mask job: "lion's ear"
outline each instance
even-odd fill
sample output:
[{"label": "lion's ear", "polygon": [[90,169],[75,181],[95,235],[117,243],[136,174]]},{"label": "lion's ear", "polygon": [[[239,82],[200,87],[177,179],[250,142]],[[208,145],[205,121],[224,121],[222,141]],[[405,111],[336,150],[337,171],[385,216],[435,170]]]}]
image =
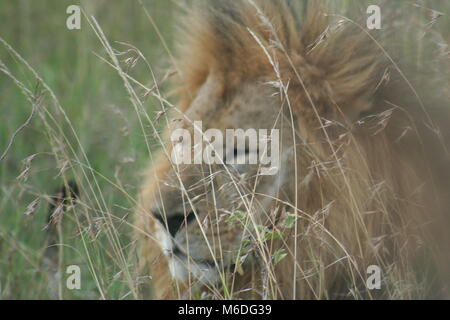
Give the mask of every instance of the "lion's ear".
[{"label": "lion's ear", "polygon": [[199,120],[206,121],[215,114],[215,110],[221,105],[222,99],[224,93],[225,87],[224,81],[221,76],[215,73],[210,73],[207,77],[203,84],[199,86],[191,100],[190,104],[187,108],[185,112],[185,116],[191,121]]},{"label": "lion's ear", "polygon": [[375,95],[383,80],[388,64],[387,60],[374,39],[375,35],[369,35],[358,27],[346,21],[331,21],[323,12],[320,6],[313,6],[309,13],[302,32],[303,51],[299,54],[303,57],[303,62],[307,65],[306,72],[312,69],[311,86],[322,86],[321,97],[329,100],[330,108],[335,108],[349,120],[354,121],[364,113],[368,112],[372,109]]},{"label": "lion's ear", "polygon": [[375,95],[383,80],[383,72],[386,67],[383,60],[375,54],[368,56],[366,52],[364,56],[356,50],[353,54],[349,54],[349,58],[345,60],[345,54],[341,61],[335,61],[326,73],[326,81],[329,85],[330,89],[330,97],[331,101],[338,113],[343,115],[349,120],[353,122],[358,120],[362,115],[370,112],[374,105]]},{"label": "lion's ear", "polygon": [[[358,74],[356,71],[351,78],[346,76],[340,79],[338,78],[330,83],[330,89],[329,100],[330,106],[333,110],[333,114],[335,114],[337,119],[341,119],[351,123],[355,122],[372,111],[375,104],[375,94],[377,89],[377,85],[376,83],[381,81],[382,75],[378,76],[375,72],[372,76],[368,77],[364,74]],[[377,78],[377,82],[373,81]]]}]

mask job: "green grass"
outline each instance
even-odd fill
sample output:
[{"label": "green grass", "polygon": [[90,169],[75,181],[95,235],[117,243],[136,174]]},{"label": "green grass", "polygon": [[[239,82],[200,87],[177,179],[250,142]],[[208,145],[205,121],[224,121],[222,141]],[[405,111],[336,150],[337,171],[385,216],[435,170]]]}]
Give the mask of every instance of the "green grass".
[{"label": "green grass", "polygon": [[[138,277],[135,245],[132,236],[131,219],[142,173],[150,161],[149,151],[157,147],[152,128],[145,119],[145,113],[153,120],[161,108],[160,101],[150,95],[143,99],[143,110],[136,111],[117,71],[98,57],[111,61],[104,47],[84,15],[81,30],[70,31],[65,27],[67,6],[78,2],[71,0],[5,0],[0,2],[0,35],[39,75],[51,91],[46,90],[21,60],[0,42],[0,70],[3,63],[16,79],[41,100],[29,125],[18,133],[5,159],[0,162],[0,299],[129,299],[139,297],[138,290],[147,279]],[[137,47],[144,55],[129,72],[132,77],[149,88],[154,86],[153,71],[157,80],[163,79],[170,66],[167,52],[154,26],[139,1],[80,1],[87,16],[94,15],[114,49],[127,53],[118,57],[124,70],[128,68],[124,60],[136,56],[124,42]],[[0,72],[0,155],[6,150],[10,137],[27,119],[32,111],[32,106],[18,86],[4,72]],[[48,250],[49,234],[44,228],[47,222],[48,196],[72,178],[83,186],[81,201],[66,212],[56,238],[58,246]],[[165,40],[171,49],[176,1],[156,0],[141,0]],[[80,265],[82,278],[80,290],[68,290],[65,285],[67,277],[65,270],[68,265]],[[425,5],[432,5],[438,10],[450,13],[450,3],[425,1]],[[36,211],[30,216],[25,215],[28,206],[37,198],[41,199]],[[450,21],[447,17],[438,27],[443,30],[450,30]],[[46,262],[55,249],[59,252],[58,258]],[[145,92],[137,85],[133,87],[142,97]],[[410,40],[405,37],[399,40],[399,46]],[[166,92],[167,83],[162,83],[159,88]],[[28,164],[23,160],[33,155],[33,160]],[[56,96],[60,104],[56,104],[50,93]],[[339,5],[345,7],[350,1],[344,1]]]},{"label": "green grass", "polygon": [[[42,103],[28,126],[18,133],[6,157],[0,164],[0,299],[17,299],[78,298],[97,299],[103,297],[109,299],[131,298],[130,287],[121,271],[125,260],[131,273],[135,270],[134,250],[123,250],[124,261],[119,261],[120,249],[132,247],[131,228],[126,223],[134,209],[140,174],[150,159],[137,115],[130,102],[122,81],[115,70],[96,56],[107,57],[105,51],[86,18],[82,18],[81,30],[70,31],[66,27],[66,8],[75,1],[4,1],[0,3],[1,36],[34,68],[55,94],[67,116],[68,121],[54,104],[48,92],[41,93]],[[138,47],[149,61],[158,79],[164,77],[167,55],[151,22],[137,1],[130,5],[129,1],[87,1],[81,3],[87,15],[94,15],[115,49],[125,51],[129,48],[114,41],[122,41]],[[81,182],[90,182],[83,191],[83,202],[64,214],[63,232],[57,242],[63,244],[58,269],[62,278],[61,285],[65,288],[66,266],[74,264],[81,266],[82,280],[81,290],[49,290],[49,284],[59,286],[43,259],[46,251],[48,233],[43,229],[46,224],[48,203],[46,196],[52,194],[68,179],[76,178]],[[20,90],[5,73],[0,73],[0,153],[4,151],[12,134],[30,115],[32,107]],[[172,4],[168,1],[142,1],[154,22],[169,43],[172,30]],[[0,59],[14,76],[30,90],[35,91],[38,82],[22,62],[0,45]],[[149,87],[153,86],[152,76],[144,61],[140,59],[130,72],[133,77]],[[144,108],[152,118],[160,107],[156,99],[150,97],[145,100]],[[26,179],[16,179],[26,167],[22,160],[35,154]],[[41,203],[32,216],[25,216],[27,206],[38,197]],[[107,223],[106,229],[117,228],[115,233],[97,228]],[[77,225],[77,219],[85,232],[81,238]],[[151,129],[146,126],[145,130],[152,142]],[[136,55],[128,53],[118,58],[125,59]],[[111,226],[107,220],[110,216],[112,220]],[[89,266],[88,257],[93,260]],[[42,83],[37,90],[43,89]]]}]

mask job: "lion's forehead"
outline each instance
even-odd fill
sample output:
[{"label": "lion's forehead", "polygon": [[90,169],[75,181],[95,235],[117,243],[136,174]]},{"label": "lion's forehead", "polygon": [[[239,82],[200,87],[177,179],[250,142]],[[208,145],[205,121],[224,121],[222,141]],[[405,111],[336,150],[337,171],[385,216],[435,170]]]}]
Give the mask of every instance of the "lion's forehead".
[{"label": "lion's forehead", "polygon": [[252,128],[257,129],[262,128],[267,129],[273,127],[281,104],[280,99],[275,97],[276,91],[271,86],[256,80],[250,81],[242,85],[237,89],[233,91],[231,95],[225,99],[219,99],[210,96],[210,90],[207,86],[215,86],[211,84],[214,80],[208,80],[199,94],[185,114],[186,122],[190,125],[194,121],[202,121],[204,128],[215,128],[224,130],[228,128],[240,128],[245,129]]}]

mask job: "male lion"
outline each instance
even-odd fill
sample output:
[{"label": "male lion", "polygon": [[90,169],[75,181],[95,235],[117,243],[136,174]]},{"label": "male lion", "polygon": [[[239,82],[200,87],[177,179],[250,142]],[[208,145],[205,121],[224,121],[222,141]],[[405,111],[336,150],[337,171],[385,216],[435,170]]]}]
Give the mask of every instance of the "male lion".
[{"label": "male lion", "polygon": [[[300,1],[210,1],[189,12],[183,27],[177,66],[180,76],[178,85],[179,103],[172,117],[181,127],[194,132],[193,121],[202,120],[204,129],[278,129],[280,138],[280,164],[275,175],[260,175],[261,164],[177,164],[171,161],[172,144],[165,144],[146,176],[136,217],[141,259],[146,273],[150,272],[154,298],[274,298],[279,299],[396,298],[447,297],[448,273],[449,182],[448,133],[449,114],[448,83],[442,67],[436,69],[438,56],[428,56],[424,48],[418,56],[414,50],[415,42],[410,43],[411,50],[397,59],[394,48],[398,43],[385,30],[395,32],[396,24],[383,17],[383,30],[367,30],[365,25],[340,16],[323,14],[326,10],[315,2],[307,8],[299,6]],[[231,144],[222,154],[233,157],[250,156],[250,149],[238,150]],[[260,154],[271,150],[256,150]]]}]

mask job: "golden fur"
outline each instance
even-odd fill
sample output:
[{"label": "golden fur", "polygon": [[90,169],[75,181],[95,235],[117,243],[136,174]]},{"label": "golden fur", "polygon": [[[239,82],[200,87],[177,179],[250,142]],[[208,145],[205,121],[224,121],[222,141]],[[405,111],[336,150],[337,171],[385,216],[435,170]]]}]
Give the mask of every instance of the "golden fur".
[{"label": "golden fur", "polygon": [[[444,270],[448,270],[448,253],[449,199],[448,123],[449,117],[448,92],[440,88],[449,84],[441,71],[437,79],[431,72],[425,75],[387,54],[389,39],[382,41],[353,21],[325,16],[322,6],[310,5],[303,19],[302,12],[292,1],[243,1],[213,1],[190,12],[185,21],[178,51],[180,76],[177,85],[180,109],[188,114],[198,115],[209,128],[229,128],[228,118],[241,121],[240,115],[257,126],[274,107],[272,103],[261,103],[261,114],[252,118],[235,110],[253,104],[254,95],[265,91],[268,86],[278,95],[287,118],[293,119],[295,134],[285,139],[284,144],[296,145],[296,156],[286,161],[287,176],[296,181],[283,184],[272,203],[264,207],[267,218],[259,218],[260,223],[282,232],[282,238],[271,239],[255,245],[256,257],[242,265],[242,270],[232,269],[232,281],[195,285],[194,275],[186,281],[174,281],[168,270],[168,258],[164,256],[155,234],[161,227],[151,212],[157,202],[164,205],[175,199],[164,183],[176,170],[163,151],[155,160],[143,186],[136,220],[144,272],[151,274],[154,298],[194,298],[197,291],[210,292],[218,298],[225,282],[228,289],[224,297],[238,297],[238,290],[253,289],[250,297],[293,298],[408,298],[425,296],[448,297],[445,285],[449,283]],[[382,290],[365,289],[366,271],[369,265],[380,265],[383,276]],[[232,243],[237,234],[222,221],[223,235],[207,235],[210,242]],[[196,234],[207,210],[202,207],[195,222],[182,232]],[[188,167],[179,175],[186,184],[193,185],[192,168]],[[283,221],[291,214],[296,214],[296,228],[287,227]],[[282,247],[287,254],[279,263],[273,263],[273,257]],[[221,260],[226,253],[222,253],[213,259]]]}]

